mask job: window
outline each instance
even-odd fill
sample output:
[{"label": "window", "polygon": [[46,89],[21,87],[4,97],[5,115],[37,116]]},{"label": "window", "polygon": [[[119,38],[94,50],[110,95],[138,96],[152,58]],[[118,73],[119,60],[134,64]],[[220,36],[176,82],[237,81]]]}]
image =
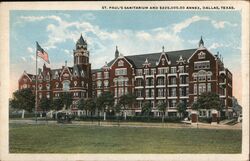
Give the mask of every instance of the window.
[{"label": "window", "polygon": [[102,72],[98,72],[97,75],[97,79],[101,79],[102,77]]},{"label": "window", "polygon": [[151,75],[155,75],[153,74],[156,73],[156,69],[151,69]]},{"label": "window", "polygon": [[151,97],[154,97],[154,89],[151,89]]},{"label": "window", "polygon": [[109,72],[104,72],[104,78],[107,79],[109,78]]},{"label": "window", "polygon": [[136,86],[143,86],[142,81],[142,79],[137,79],[136,82]]},{"label": "window", "polygon": [[158,74],[163,74],[167,73],[168,68],[166,67],[162,68],[158,68]]},{"label": "window", "polygon": [[198,55],[198,59],[205,59],[205,55],[207,55],[203,52],[200,52]]},{"label": "window", "polygon": [[47,91],[48,90],[50,89],[50,84],[46,84]]},{"label": "window", "polygon": [[198,78],[199,82],[206,81],[206,76],[204,75],[199,75]]},{"label": "window", "polygon": [[49,100],[50,96],[50,94],[51,93],[47,92],[46,96]]},{"label": "window", "polygon": [[23,84],[23,88],[27,88],[27,84]]},{"label": "window", "polygon": [[211,92],[211,83],[208,83],[207,86],[207,92]]},{"label": "window", "polygon": [[41,100],[42,96],[42,93],[39,93],[39,97]]},{"label": "window", "polygon": [[173,73],[176,73],[176,67],[171,67],[171,71],[169,72]]},{"label": "window", "polygon": [[101,88],[102,84],[102,82],[101,81],[97,81],[97,87],[100,88]]},{"label": "window", "polygon": [[99,90],[97,92],[97,96],[100,96],[102,92]]},{"label": "window", "polygon": [[124,62],[125,61],[122,60],[118,61],[118,66],[124,66]]},{"label": "window", "polygon": [[64,81],[63,84],[63,91],[69,91],[70,87],[70,82],[68,81]]},{"label": "window", "polygon": [[42,84],[39,84],[38,88],[40,89],[38,90],[42,90]]},{"label": "window", "polygon": [[184,66],[179,66],[179,71],[180,73],[184,73]]},{"label": "window", "polygon": [[176,88],[171,88],[170,91],[170,97],[176,97]]},{"label": "window", "polygon": [[120,69],[115,69],[115,75],[127,75],[127,69],[125,68],[118,68]]},{"label": "window", "polygon": [[158,97],[165,97],[165,89],[161,88],[162,89],[158,89]]},{"label": "window", "polygon": [[199,94],[201,94],[205,92],[206,92],[206,84],[205,83],[201,83],[200,85],[199,83]]},{"label": "window", "polygon": [[150,97],[150,93],[149,89],[146,89],[146,97]]},{"label": "window", "polygon": [[136,93],[136,95],[138,98],[142,97],[142,90],[137,90]]},{"label": "window", "polygon": [[74,81],[74,86],[77,86],[77,81]]},{"label": "window", "polygon": [[176,100],[170,100],[169,103],[170,107],[175,107],[176,105]]},{"label": "window", "polygon": [[170,83],[171,85],[175,85],[176,83],[176,77],[170,77]]},{"label": "window", "polygon": [[163,67],[165,64],[165,59],[163,57],[161,60]]},{"label": "window", "polygon": [[59,83],[57,81],[55,84],[55,88],[58,88],[59,87]]},{"label": "window", "polygon": [[104,81],[104,86],[107,88],[109,84],[109,81],[107,80]]},{"label": "window", "polygon": [[149,69],[144,69],[144,71],[145,75],[149,75]]},{"label": "window", "polygon": [[199,62],[194,62],[194,70],[206,69],[210,69],[210,62],[208,61],[201,61]]},{"label": "window", "polygon": [[158,76],[157,85],[164,85],[165,84],[164,79],[165,78],[159,77]]},{"label": "window", "polygon": [[194,84],[194,93],[196,96],[197,92],[197,84]]},{"label": "window", "polygon": [[137,105],[140,109],[142,106],[142,101],[137,101]]},{"label": "window", "polygon": [[142,73],[142,69],[137,69],[136,72],[137,77],[138,76],[142,76],[143,72]]}]

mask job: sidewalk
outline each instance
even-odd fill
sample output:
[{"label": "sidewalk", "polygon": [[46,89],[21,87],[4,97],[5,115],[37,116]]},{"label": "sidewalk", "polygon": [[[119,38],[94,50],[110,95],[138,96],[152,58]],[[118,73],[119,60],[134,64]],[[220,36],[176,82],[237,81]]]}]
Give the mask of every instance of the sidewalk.
[{"label": "sidewalk", "polygon": [[[242,127],[241,123],[239,123],[235,125],[227,125],[215,124],[215,125],[203,123],[196,123],[192,124],[178,123],[157,123],[137,122],[120,122],[118,126],[118,122],[114,122],[102,121],[100,122],[100,126],[107,126],[134,127],[146,127],[165,128],[196,128],[215,129],[225,129],[238,130],[242,129]],[[57,122],[58,121],[52,121],[38,120],[37,123],[36,122],[35,120],[10,120],[9,123],[19,124],[58,124]],[[72,121],[72,123],[70,124],[59,124],[60,125],[67,125],[88,126],[99,126],[99,125],[98,121],[90,122],[92,121]]]}]

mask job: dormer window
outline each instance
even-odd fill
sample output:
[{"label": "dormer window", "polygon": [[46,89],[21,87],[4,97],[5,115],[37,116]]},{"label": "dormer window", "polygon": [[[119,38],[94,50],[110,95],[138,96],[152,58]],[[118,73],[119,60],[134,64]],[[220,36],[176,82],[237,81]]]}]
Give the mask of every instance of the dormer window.
[{"label": "dormer window", "polygon": [[124,62],[125,61],[121,60],[118,62],[118,66],[124,66]]},{"label": "dormer window", "polygon": [[81,73],[81,76],[84,77],[84,71],[82,69]]},{"label": "dormer window", "polygon": [[47,91],[48,90],[50,89],[50,84],[46,84]]},{"label": "dormer window", "polygon": [[55,79],[58,79],[59,77],[58,71],[56,71],[55,75]]},{"label": "dormer window", "polygon": [[162,65],[164,66],[165,64],[165,59],[163,57],[161,60]]},{"label": "dormer window", "polygon": [[57,81],[55,84],[56,89],[57,88],[59,87],[59,83]]},{"label": "dormer window", "polygon": [[66,81],[63,82],[63,91],[69,91],[70,87],[70,82],[66,80]]},{"label": "dormer window", "polygon": [[74,86],[77,86],[77,81],[74,81]]},{"label": "dormer window", "polygon": [[200,52],[198,55],[198,59],[205,59],[205,55],[207,55],[203,52]]},{"label": "dormer window", "polygon": [[38,88],[40,89],[38,90],[42,90],[42,84],[39,84]]}]

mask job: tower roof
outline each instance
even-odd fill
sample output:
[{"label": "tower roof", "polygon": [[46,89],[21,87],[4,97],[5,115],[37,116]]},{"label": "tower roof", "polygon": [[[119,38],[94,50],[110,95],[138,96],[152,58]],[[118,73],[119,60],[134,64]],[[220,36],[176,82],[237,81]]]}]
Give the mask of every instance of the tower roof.
[{"label": "tower roof", "polygon": [[199,42],[199,47],[201,47],[199,48],[204,47],[204,43],[201,35],[201,38]]},{"label": "tower roof", "polygon": [[83,45],[87,44],[85,40],[83,38],[82,33],[81,35],[77,42],[78,45]]}]

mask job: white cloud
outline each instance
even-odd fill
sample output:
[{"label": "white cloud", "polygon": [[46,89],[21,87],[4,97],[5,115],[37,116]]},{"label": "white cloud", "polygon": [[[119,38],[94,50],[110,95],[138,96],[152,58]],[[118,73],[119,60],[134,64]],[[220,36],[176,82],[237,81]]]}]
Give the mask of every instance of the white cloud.
[{"label": "white cloud", "polygon": [[208,21],[209,19],[209,17],[202,17],[198,16],[194,16],[192,17],[187,19],[179,23],[175,24],[174,23],[173,29],[174,33],[178,33],[182,31],[184,29],[188,27],[193,23],[200,21]]},{"label": "white cloud", "polygon": [[[55,48],[62,43],[69,41],[76,42],[79,38],[81,32],[88,44],[88,48],[90,52],[90,56],[93,68],[100,67],[104,65],[105,61],[109,61],[114,58],[115,46],[118,45],[119,51],[125,55],[131,55],[135,54],[155,52],[159,51],[160,52],[163,45],[165,46],[165,50],[168,51],[182,49],[184,45],[184,41],[179,34],[183,30],[188,27],[192,24],[196,22],[203,21],[208,21],[212,23],[216,26],[215,23],[220,23],[212,20],[208,17],[194,16],[183,21],[175,24],[169,27],[161,27],[145,30],[128,30],[130,29],[107,31],[107,30],[85,20],[86,21],[68,21],[59,17],[59,16],[52,15],[50,16],[30,16],[26,17],[22,16],[22,19],[29,21],[39,21],[47,19],[51,19],[56,21],[58,23],[52,23],[48,24],[46,30],[48,33],[48,39],[42,46],[47,50]],[[214,49],[220,47],[221,44],[215,43],[210,46],[210,49]],[[198,43],[198,40],[190,40],[189,43],[193,44]],[[73,55],[68,49],[64,49],[64,53]],[[228,23],[224,21],[222,24],[218,24],[217,26],[222,26]]]},{"label": "white cloud", "polygon": [[21,57],[21,59],[25,62],[26,62],[26,58],[25,57]]},{"label": "white cloud", "polygon": [[34,49],[30,47],[27,47],[27,51],[30,53],[34,53]]},{"label": "white cloud", "polygon": [[27,21],[41,21],[46,19],[50,19],[55,20],[59,22],[61,22],[62,21],[60,17],[58,16],[52,15],[50,16],[20,16],[21,19]]},{"label": "white cloud", "polygon": [[224,28],[226,24],[227,25],[233,27],[239,26],[236,24],[234,24],[227,21],[218,21],[212,20],[211,22],[214,27],[218,29]]},{"label": "white cloud", "polygon": [[216,43],[214,43],[207,48],[210,50],[215,49],[225,46],[223,44],[215,42]]}]

